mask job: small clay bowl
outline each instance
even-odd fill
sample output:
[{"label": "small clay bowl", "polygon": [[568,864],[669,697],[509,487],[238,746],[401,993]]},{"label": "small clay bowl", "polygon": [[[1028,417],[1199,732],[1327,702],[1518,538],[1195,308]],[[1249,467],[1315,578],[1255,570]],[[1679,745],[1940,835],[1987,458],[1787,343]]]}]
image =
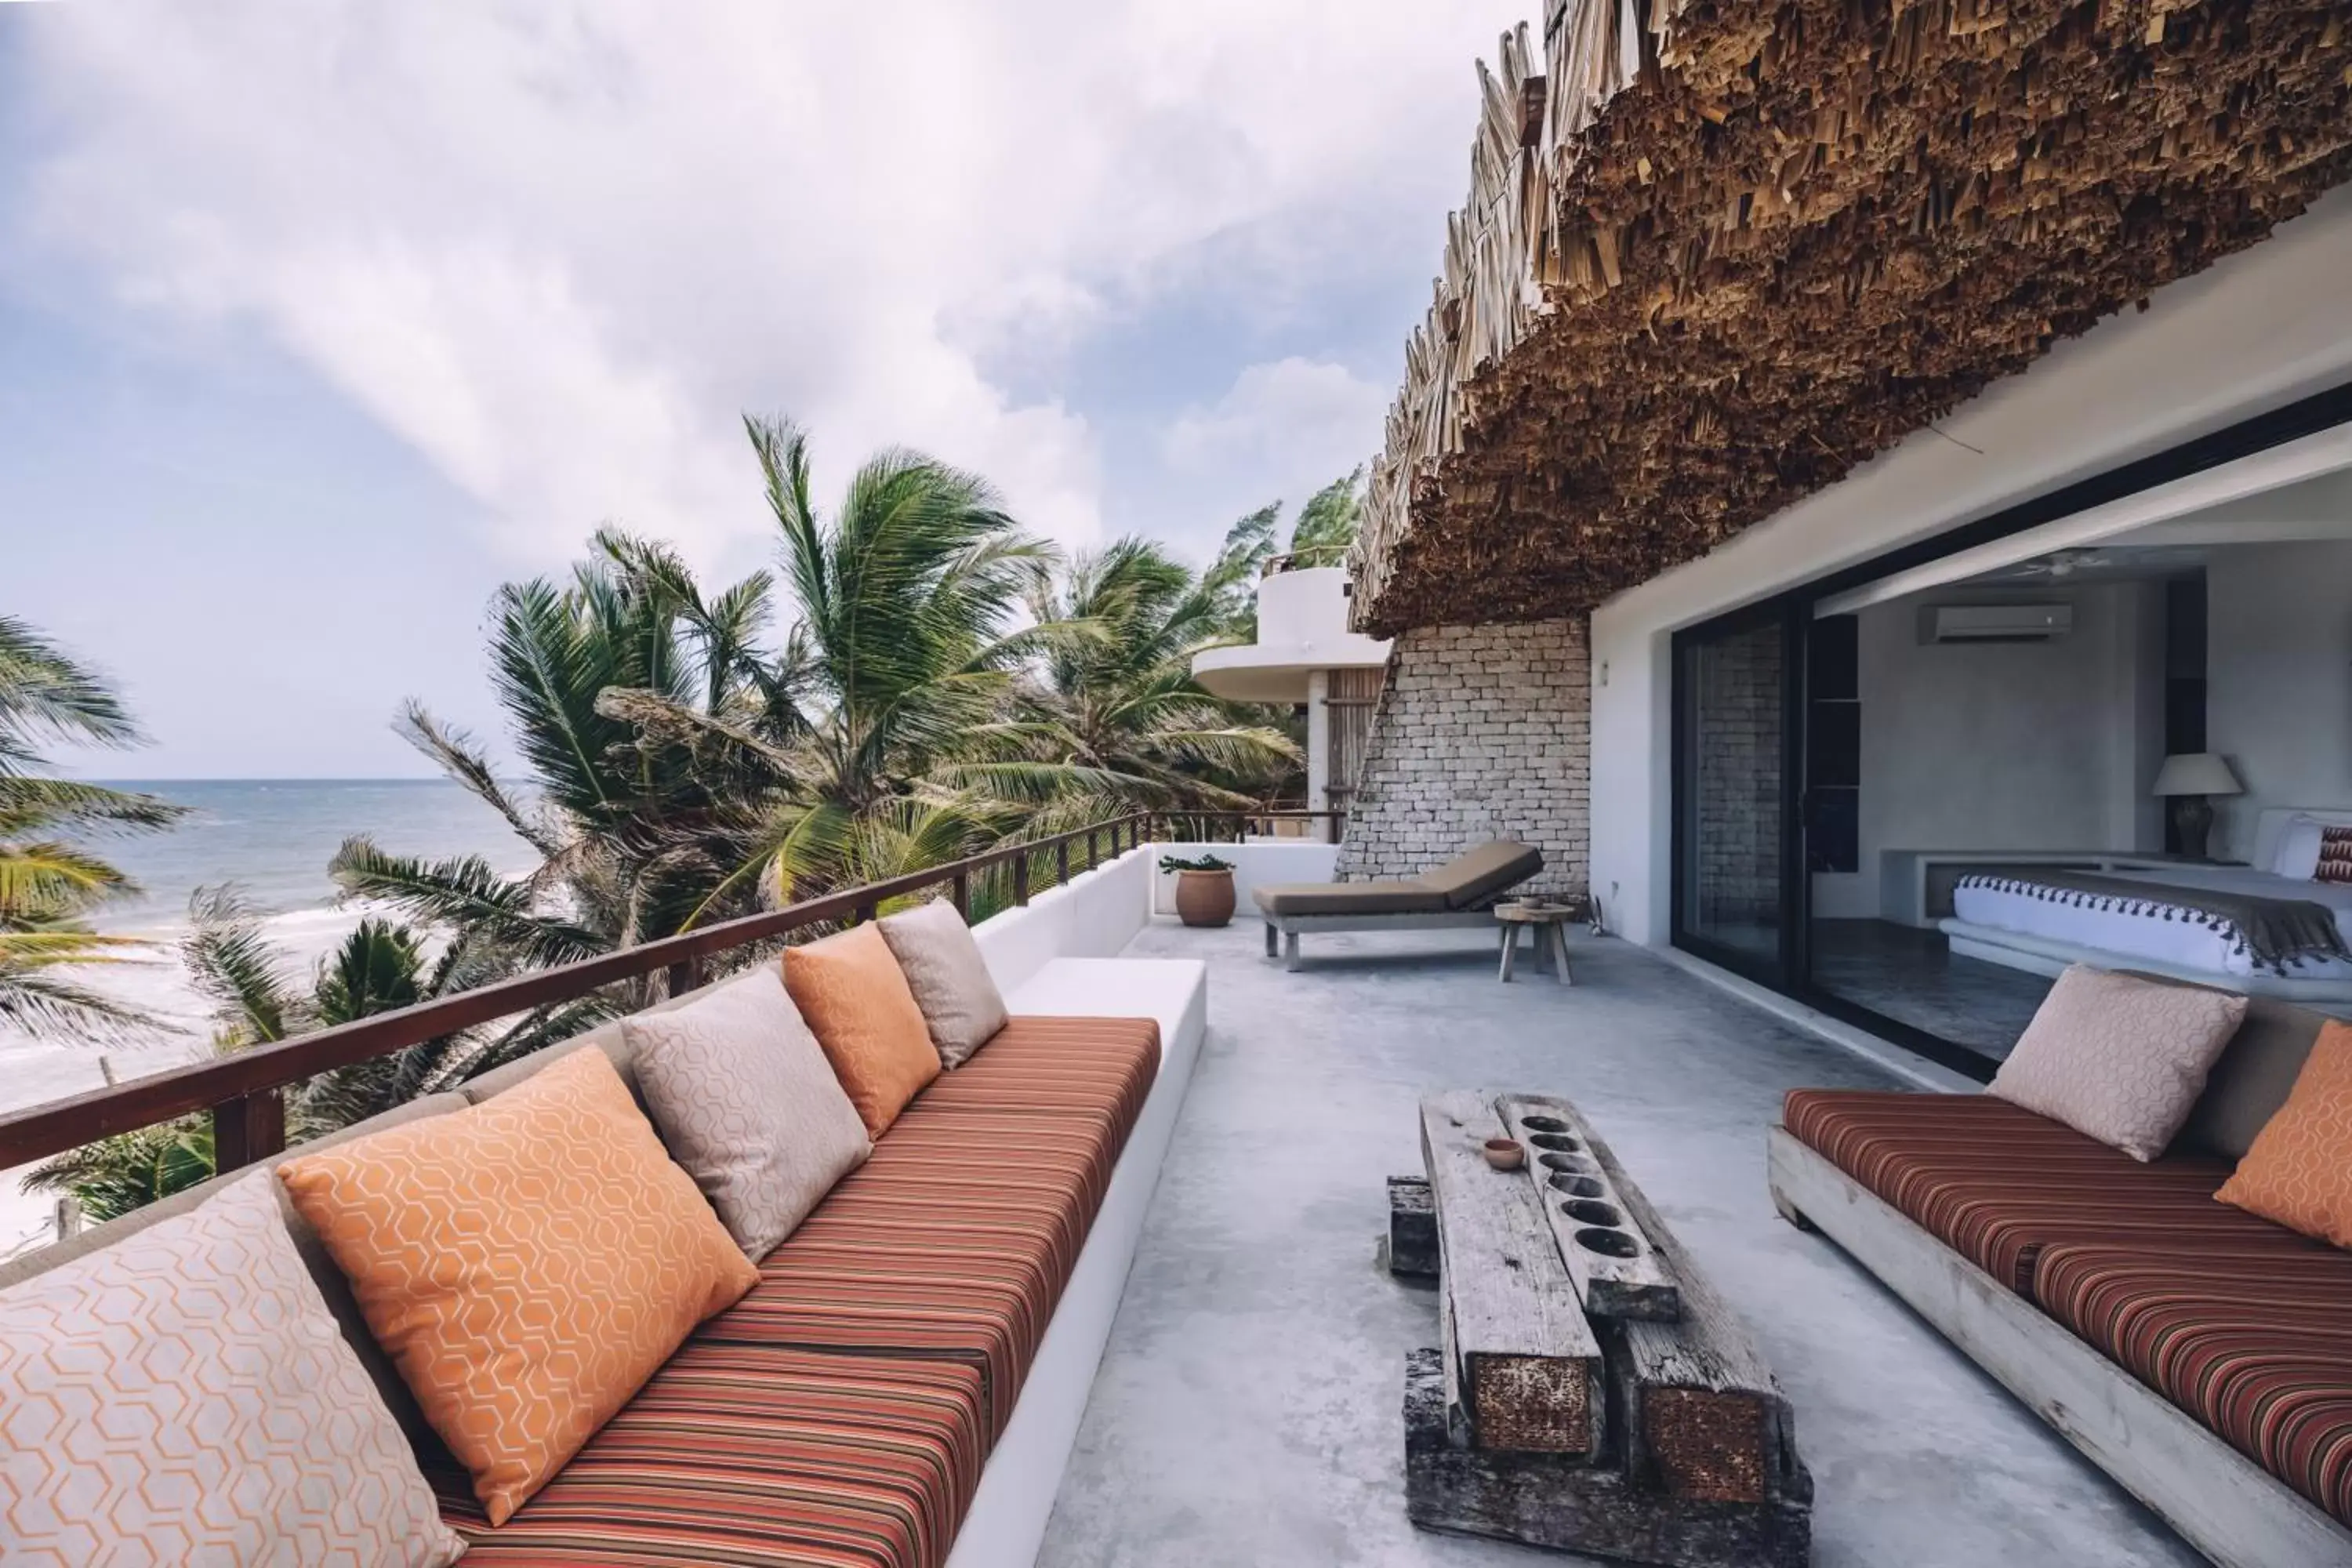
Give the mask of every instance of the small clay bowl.
[{"label": "small clay bowl", "polygon": [[1483,1153],[1489,1165],[1499,1171],[1517,1170],[1524,1165],[1526,1155],[1523,1147],[1511,1138],[1497,1137],[1486,1140],[1483,1146]]}]

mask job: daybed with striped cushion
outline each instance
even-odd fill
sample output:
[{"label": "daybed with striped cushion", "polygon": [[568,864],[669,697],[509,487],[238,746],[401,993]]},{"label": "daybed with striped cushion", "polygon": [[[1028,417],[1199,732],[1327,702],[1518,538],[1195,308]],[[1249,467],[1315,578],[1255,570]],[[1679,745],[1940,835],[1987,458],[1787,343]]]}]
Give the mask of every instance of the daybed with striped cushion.
[{"label": "daybed with striped cushion", "polygon": [[2352,1256],[2213,1199],[2257,1129],[2284,1099],[2322,1020],[2280,1003],[2257,1001],[2181,1137],[2163,1157],[2145,1164],[2071,1129],[1989,1095],[1792,1090],[1770,1141],[1772,1192],[1784,1215],[1828,1234],[2219,1563],[2352,1564]]}]

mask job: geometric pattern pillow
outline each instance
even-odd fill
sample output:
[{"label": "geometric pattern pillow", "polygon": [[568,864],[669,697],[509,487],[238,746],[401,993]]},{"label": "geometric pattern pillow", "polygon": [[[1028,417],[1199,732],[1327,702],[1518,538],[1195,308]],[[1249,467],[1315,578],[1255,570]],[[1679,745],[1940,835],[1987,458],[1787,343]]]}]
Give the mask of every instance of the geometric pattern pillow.
[{"label": "geometric pattern pillow", "polygon": [[909,910],[882,918],[877,925],[900,966],[944,1068],[955,1069],[1005,1026],[1008,1016],[1005,1005],[967,924],[949,900],[934,900]]},{"label": "geometric pattern pillow", "polygon": [[2330,826],[2322,828],[2319,858],[2313,877],[2315,880],[2337,883],[2352,882],[2352,826]]},{"label": "geometric pattern pillow", "polygon": [[583,1047],[475,1106],[291,1158],[278,1170],[290,1198],[347,1277],[367,1322],[454,1457],[467,1468],[491,1524],[502,1524],[632,1397],[699,1322],[739,1300],[759,1279],[689,1177],[669,1157],[604,1051]]},{"label": "geometric pattern pillow", "polygon": [[2332,1020],[2323,1027],[2286,1100],[2259,1132],[2231,1177],[2216,1194],[2218,1199],[2338,1247],[2352,1247],[2352,1026]]},{"label": "geometric pattern pillow", "polygon": [[641,1091],[673,1157],[695,1180],[744,1253],[756,1261],[779,1245],[842,1177],[863,1163],[873,1152],[862,1121],[792,1002],[775,965],[761,965],[742,978],[711,989],[682,1007],[623,1019]]},{"label": "geometric pattern pillow", "polygon": [[879,1137],[917,1093],[940,1076],[942,1061],[901,966],[876,923],[867,922],[803,946],[787,947],[782,956],[782,973],[793,1002],[818,1040],[840,1084],[856,1108],[870,1137]]},{"label": "geometric pattern pillow", "polygon": [[286,1229],[271,1177],[259,1173],[119,1244],[57,1267],[0,1294],[0,1557],[10,1563],[75,1565],[102,1563],[440,1565],[455,1562],[465,1547],[444,1525],[408,1444],[337,1327]]},{"label": "geometric pattern pillow", "polygon": [[2072,1128],[2147,1163],[2161,1154],[2188,1119],[2215,1062],[2235,1035],[2248,1007],[2247,996],[2197,986],[2168,984],[2078,964],[2061,974],[1987,1091]]}]

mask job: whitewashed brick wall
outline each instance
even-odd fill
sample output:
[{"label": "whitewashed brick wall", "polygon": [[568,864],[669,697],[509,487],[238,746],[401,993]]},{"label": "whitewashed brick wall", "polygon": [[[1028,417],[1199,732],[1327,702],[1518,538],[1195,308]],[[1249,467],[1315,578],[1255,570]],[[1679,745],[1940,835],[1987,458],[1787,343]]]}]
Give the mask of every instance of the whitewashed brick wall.
[{"label": "whitewashed brick wall", "polygon": [[1342,879],[1412,876],[1488,838],[1511,838],[1540,847],[1547,866],[1531,890],[1577,898],[1588,892],[1590,859],[1590,661],[1587,621],[1580,617],[1525,624],[1414,629],[1397,637],[1339,862]]}]

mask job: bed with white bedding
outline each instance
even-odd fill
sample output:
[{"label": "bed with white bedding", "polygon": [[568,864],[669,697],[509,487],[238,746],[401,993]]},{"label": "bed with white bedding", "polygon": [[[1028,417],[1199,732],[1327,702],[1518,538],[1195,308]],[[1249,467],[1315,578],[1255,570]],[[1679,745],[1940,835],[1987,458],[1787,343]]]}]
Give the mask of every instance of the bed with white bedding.
[{"label": "bed with white bedding", "polygon": [[[2201,892],[2319,904],[2333,914],[2336,931],[2352,943],[2352,883],[2314,880],[2300,858],[2301,839],[2313,835],[2311,825],[2352,826],[2352,812],[2265,812],[2257,833],[2254,867],[2190,865],[2105,874],[2115,884],[2147,888],[2145,895],[2124,897],[2086,896],[2036,884],[2030,870],[1962,878],[1954,891],[1954,916],[1940,922],[1955,953],[2054,975],[2073,963],[2146,970],[2311,1005],[2352,1004],[2352,958],[2319,952],[2300,952],[2280,964],[2264,964],[2234,925],[2192,906]],[[2166,889],[2179,889],[2188,903],[2168,901]]]}]

